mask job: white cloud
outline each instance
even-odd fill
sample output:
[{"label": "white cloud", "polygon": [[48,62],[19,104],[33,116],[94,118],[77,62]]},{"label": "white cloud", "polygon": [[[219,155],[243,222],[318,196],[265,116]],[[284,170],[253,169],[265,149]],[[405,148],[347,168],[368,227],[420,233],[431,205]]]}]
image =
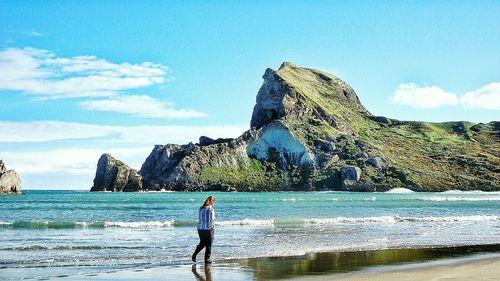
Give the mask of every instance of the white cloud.
[{"label": "white cloud", "polygon": [[109,153],[118,159],[123,161],[132,168],[139,170],[142,164],[151,151],[153,147],[140,147],[136,148],[109,148],[104,150],[100,149],[92,149],[72,148],[32,151],[0,152],[0,158],[3,159],[8,169],[13,169],[20,175],[23,189],[38,189],[42,188],[49,189],[83,189],[88,190],[92,186],[99,157],[105,152]]},{"label": "white cloud", "polygon": [[405,105],[418,108],[435,108],[448,105],[455,105],[459,102],[457,96],[453,93],[447,92],[437,86],[433,86],[421,87],[412,82],[407,84],[401,84],[397,90],[391,98],[391,100],[393,103]]},{"label": "white cloud", "polygon": [[85,101],[80,103],[81,107],[87,110],[93,110],[113,112],[129,114],[139,117],[160,118],[184,118],[201,117],[206,116],[206,114],[192,110],[186,109],[175,109],[173,103],[161,101],[146,95],[131,95],[129,96],[117,96],[106,99],[92,100]]},{"label": "white cloud", "polygon": [[0,51],[0,90],[21,91],[28,94],[38,95],[47,98],[62,98],[114,96],[119,92],[163,83],[168,70],[167,66],[145,62],[138,64],[125,63],[117,64],[92,56],[79,56],[68,58],[57,57],[54,53],[44,50],[26,47],[22,49],[16,48],[10,48]]},{"label": "white cloud", "polygon": [[52,173],[56,174],[63,173],[69,175],[86,175],[90,177],[94,174],[99,157],[105,152],[109,153],[118,159],[123,161],[133,168],[140,169],[140,167],[152,149],[152,147],[141,147],[137,148],[111,148],[104,151],[100,149],[88,149],[72,148],[36,151],[32,151],[0,152],[3,159],[9,169],[13,169],[22,175],[31,174],[48,174]]},{"label": "white cloud", "polygon": [[500,110],[500,82],[495,82],[497,83],[492,83],[484,86],[479,89],[465,93],[460,99],[460,103],[464,105],[467,108],[480,108],[492,110]]},{"label": "white cloud", "polygon": [[20,122],[0,121],[0,142],[43,142],[60,140],[83,139],[102,137],[109,136],[118,131],[111,126],[103,126],[77,123],[53,121],[40,121]]},{"label": "white cloud", "polygon": [[37,37],[41,37],[46,36],[45,34],[40,32],[34,31],[29,31],[31,32],[27,32],[24,34],[31,36]]},{"label": "white cloud", "polygon": [[58,57],[53,53],[46,50],[27,48],[22,49],[14,48],[0,50],[0,90],[21,91],[28,94],[35,95],[40,99],[75,98],[88,97],[92,98],[101,97],[107,97],[107,99],[90,100],[80,103],[83,108],[89,110],[96,110],[130,114],[137,117],[162,118],[189,118],[206,116],[206,114],[191,109],[175,109],[173,103],[158,100],[146,95],[125,95],[124,91],[146,87],[156,84],[161,84],[167,81],[166,76],[168,70],[166,66],[145,62],[138,64],[123,63],[117,64],[92,56],[77,56],[69,58]]},{"label": "white cloud", "polygon": [[491,110],[500,110],[500,82],[494,82],[472,91],[467,92],[460,96],[453,93],[447,92],[439,87],[435,86],[425,87],[421,87],[413,83],[401,84],[398,89],[393,95],[390,100],[394,103],[424,109],[435,108],[448,105],[461,105],[466,108],[475,108]]},{"label": "white cloud", "polygon": [[36,121],[22,122],[0,121],[0,142],[21,143],[59,141],[93,139],[97,141],[106,142],[124,143],[146,145],[173,143],[180,143],[197,142],[200,135],[205,135],[213,138],[220,137],[236,137],[242,134],[247,128],[243,126],[132,126],[117,126],[99,125],[54,121]]},{"label": "white cloud", "polygon": [[[51,121],[12,122],[6,121],[0,121],[0,159],[4,160],[8,168],[16,170],[23,180],[23,187],[34,188],[55,188],[59,187],[72,188],[90,188],[93,180],[98,159],[104,153],[109,153],[134,168],[139,169],[155,144],[162,144],[173,143],[184,144],[198,141],[199,136],[204,135],[214,138],[221,137],[238,137],[248,128],[241,126],[113,126]],[[52,175],[58,179],[50,179],[49,175]],[[54,144],[59,148],[53,149]],[[19,147],[26,147],[21,151]]]}]

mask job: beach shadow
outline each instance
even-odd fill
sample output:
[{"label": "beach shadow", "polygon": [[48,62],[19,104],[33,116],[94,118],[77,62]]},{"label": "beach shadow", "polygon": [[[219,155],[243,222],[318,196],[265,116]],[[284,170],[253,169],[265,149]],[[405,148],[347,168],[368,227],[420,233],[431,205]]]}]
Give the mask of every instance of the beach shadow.
[{"label": "beach shadow", "polygon": [[211,266],[212,265],[206,264],[205,267],[204,271],[205,275],[205,278],[197,272],[197,270],[196,265],[192,265],[192,266],[191,270],[195,277],[197,281],[212,281]]}]

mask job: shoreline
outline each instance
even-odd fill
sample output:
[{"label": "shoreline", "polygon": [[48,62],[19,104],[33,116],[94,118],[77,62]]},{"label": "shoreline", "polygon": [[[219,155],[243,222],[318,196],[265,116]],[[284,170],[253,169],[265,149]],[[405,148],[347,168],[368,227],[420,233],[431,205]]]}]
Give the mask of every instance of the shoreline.
[{"label": "shoreline", "polygon": [[495,254],[474,255],[470,257],[466,257],[444,260],[433,261],[414,264],[401,265],[370,268],[354,272],[313,276],[304,276],[288,279],[295,281],[317,281],[338,280],[351,281],[382,280],[407,281],[416,280],[496,280],[500,274],[500,253]]},{"label": "shoreline", "polygon": [[226,260],[215,260],[211,266],[200,263],[193,265],[186,263],[175,265],[126,269],[87,275],[76,275],[66,276],[73,280],[154,280],[167,278],[173,280],[191,280],[206,281],[237,280],[285,280],[308,281],[341,280],[428,280],[442,276],[452,276],[454,280],[491,280],[500,275],[500,244],[488,244],[452,247],[428,248],[409,248],[363,251],[310,253],[302,256],[266,257]]},{"label": "shoreline", "polygon": [[254,270],[254,275],[260,279],[264,280],[273,279],[289,279],[303,276],[337,274],[341,273],[354,272],[370,268],[407,265],[412,264],[421,264],[430,262],[469,258],[474,255],[481,255],[498,254],[500,258],[500,244],[482,244],[478,245],[447,246],[427,247],[423,246],[416,248],[395,248],[372,250],[363,250],[324,252],[314,252],[298,256],[263,257],[235,260],[234,262],[240,265]]}]

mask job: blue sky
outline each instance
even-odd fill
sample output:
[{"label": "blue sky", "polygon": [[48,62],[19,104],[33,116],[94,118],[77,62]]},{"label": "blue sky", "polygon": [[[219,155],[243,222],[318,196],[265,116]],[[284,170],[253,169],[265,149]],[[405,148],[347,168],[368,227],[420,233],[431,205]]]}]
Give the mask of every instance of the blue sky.
[{"label": "blue sky", "polygon": [[433,121],[464,120],[483,122],[498,120],[500,109],[500,1],[194,1],[67,1],[1,1],[0,7],[0,159],[21,174],[24,188],[90,189],[98,156],[107,151],[138,169],[155,144],[194,142],[202,134],[214,137],[235,137],[248,128],[256,94],[262,82],[261,76],[268,67],[276,69],[284,61],[333,73],[346,81],[355,89],[364,105],[374,114],[400,119]]}]

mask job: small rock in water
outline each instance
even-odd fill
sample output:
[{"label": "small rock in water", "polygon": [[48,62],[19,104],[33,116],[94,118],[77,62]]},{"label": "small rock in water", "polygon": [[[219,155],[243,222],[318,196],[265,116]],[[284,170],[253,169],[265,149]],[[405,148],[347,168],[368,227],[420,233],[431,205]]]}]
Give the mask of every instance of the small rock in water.
[{"label": "small rock in water", "polygon": [[2,160],[0,160],[0,194],[19,193],[21,192],[21,181],[17,173],[13,170],[7,170]]},{"label": "small rock in water", "polygon": [[142,177],[138,174],[136,170],[129,167],[121,161],[114,158],[108,154],[103,154],[98,162],[94,184],[90,191],[138,191],[142,190]]}]

